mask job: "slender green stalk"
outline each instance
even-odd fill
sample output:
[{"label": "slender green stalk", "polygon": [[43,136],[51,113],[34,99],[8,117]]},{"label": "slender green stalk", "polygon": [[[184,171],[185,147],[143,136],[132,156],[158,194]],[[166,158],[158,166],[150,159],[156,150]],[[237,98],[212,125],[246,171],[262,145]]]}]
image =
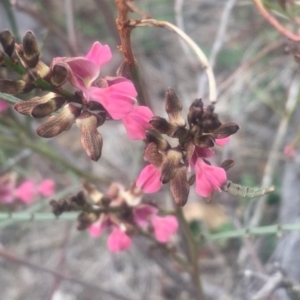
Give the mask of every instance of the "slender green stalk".
[{"label": "slender green stalk", "polygon": [[200,277],[200,271],[198,263],[198,259],[197,246],[192,234],[191,230],[183,214],[182,208],[178,206],[176,206],[176,211],[177,217],[180,223],[182,231],[187,247],[188,252],[187,254],[189,262],[191,269],[190,274],[192,278],[196,291],[198,300],[205,300],[205,296],[203,291],[201,282]]},{"label": "slender green stalk", "polygon": [[17,140],[11,139],[0,135],[0,143],[4,146],[11,146],[15,147],[22,148],[26,147],[39,154],[49,159],[60,166],[64,167],[75,174],[80,177],[85,178],[93,182],[98,182],[102,184],[109,185],[110,181],[104,178],[100,178],[94,175],[89,172],[83,170],[66,161],[64,158],[53,152],[51,148],[47,144],[39,142],[38,144],[35,144],[31,141],[26,141],[25,139],[21,140]]}]

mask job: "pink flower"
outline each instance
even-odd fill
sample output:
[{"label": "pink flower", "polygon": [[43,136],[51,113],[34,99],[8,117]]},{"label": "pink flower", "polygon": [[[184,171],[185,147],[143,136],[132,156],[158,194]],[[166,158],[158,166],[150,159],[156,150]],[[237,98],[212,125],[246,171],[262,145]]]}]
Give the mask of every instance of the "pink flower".
[{"label": "pink flower", "polygon": [[37,187],[37,191],[43,196],[48,197],[52,196],[55,192],[55,184],[53,180],[49,179],[44,179]]},{"label": "pink flower", "polygon": [[93,237],[95,238],[99,236],[100,236],[103,231],[102,227],[100,226],[102,225],[98,223],[100,222],[95,222],[97,223],[94,223],[88,227],[89,234]]},{"label": "pink flower", "polygon": [[85,93],[86,91],[91,85],[94,80],[96,80],[100,73],[100,68],[111,59],[112,55],[110,49],[107,45],[102,46],[99,42],[95,42],[92,47],[88,53],[85,57],[57,57],[53,59],[51,66],[53,66],[58,63],[65,63],[69,68],[69,82],[74,86],[80,89]]},{"label": "pink flower", "polygon": [[158,213],[158,209],[155,206],[151,205],[140,205],[133,209],[133,215],[135,223],[140,227],[144,229],[146,229],[152,216],[157,214]]},{"label": "pink flower", "polygon": [[155,168],[155,166],[151,164],[145,167],[141,172],[136,182],[136,186],[140,188],[146,193],[154,193],[158,191],[162,186],[160,179],[161,174],[159,170]]},{"label": "pink flower", "polygon": [[296,153],[295,146],[291,143],[287,145],[286,145],[284,149],[284,154],[286,157],[287,158],[294,159],[296,157]]},{"label": "pink flower", "polygon": [[27,204],[33,202],[37,194],[37,190],[34,182],[30,180],[25,180],[14,192],[14,196],[20,200],[22,202]]},{"label": "pink flower", "polygon": [[215,152],[209,148],[208,147],[204,148],[195,146],[195,148],[192,156],[190,160],[190,168],[193,170],[195,167],[196,162],[199,157],[202,158],[206,158],[213,157],[215,154]]},{"label": "pink flower", "polygon": [[224,146],[226,144],[228,144],[226,143],[230,140],[230,136],[228,136],[228,137],[220,139],[215,139],[215,143],[220,146]]},{"label": "pink flower", "polygon": [[108,249],[112,252],[120,252],[120,251],[128,249],[131,245],[131,238],[124,232],[118,227],[115,227],[112,232],[109,236],[107,242]]},{"label": "pink flower", "polygon": [[207,164],[200,158],[198,158],[195,166],[196,178],[196,191],[199,195],[203,197],[207,197],[211,195],[214,190],[221,191],[220,187],[224,184],[227,178],[225,170],[223,168],[211,166]]},{"label": "pink flower", "polygon": [[154,229],[154,233],[156,238],[158,242],[164,243],[168,242],[171,237],[176,231],[178,227],[178,222],[176,218],[177,217],[171,216],[162,217],[156,216],[151,217],[151,222]]},{"label": "pink flower", "polygon": [[7,108],[8,110],[9,105],[6,101],[2,100],[0,100],[0,113],[4,112]]},{"label": "pink flower", "polygon": [[151,128],[151,126],[149,122],[153,116],[152,112],[148,107],[144,106],[137,106],[137,107],[123,118],[122,120],[126,129],[128,136],[132,139],[145,139],[146,135],[145,131]]},{"label": "pink flower", "polygon": [[111,79],[105,79],[107,86],[105,87],[99,87],[93,86],[88,89],[88,94],[90,98],[94,101],[99,102],[107,111],[113,119],[117,120],[122,119],[134,110],[134,105],[136,102],[135,98],[137,95],[136,89],[131,81],[125,78],[119,77]]}]

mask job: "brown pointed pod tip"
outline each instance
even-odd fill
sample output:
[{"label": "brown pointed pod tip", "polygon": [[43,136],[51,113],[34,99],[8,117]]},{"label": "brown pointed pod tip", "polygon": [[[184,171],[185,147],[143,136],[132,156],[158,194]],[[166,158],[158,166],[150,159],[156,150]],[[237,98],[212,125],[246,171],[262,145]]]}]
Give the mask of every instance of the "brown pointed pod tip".
[{"label": "brown pointed pod tip", "polygon": [[15,39],[11,32],[8,30],[4,30],[0,32],[0,42],[2,45],[4,52],[9,56],[11,56],[14,50],[15,44]]}]

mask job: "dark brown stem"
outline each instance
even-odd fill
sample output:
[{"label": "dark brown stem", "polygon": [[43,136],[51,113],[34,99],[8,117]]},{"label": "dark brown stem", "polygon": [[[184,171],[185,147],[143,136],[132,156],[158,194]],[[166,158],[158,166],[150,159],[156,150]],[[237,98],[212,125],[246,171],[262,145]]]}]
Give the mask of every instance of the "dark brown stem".
[{"label": "dark brown stem", "polygon": [[116,22],[121,42],[121,44],[119,48],[123,55],[125,65],[129,70],[131,74],[131,78],[134,83],[138,93],[138,100],[140,105],[145,105],[149,107],[150,103],[147,100],[143,86],[141,77],[139,71],[137,62],[134,56],[131,44],[131,35],[132,27],[128,25],[130,21],[128,15],[130,9],[126,3],[126,0],[115,0],[118,12],[118,16]]},{"label": "dark brown stem", "polygon": [[197,300],[205,300],[205,296],[203,291],[201,282],[200,277],[200,271],[198,263],[197,246],[195,241],[192,235],[189,225],[186,220],[183,214],[182,209],[181,207],[177,206],[176,209],[177,217],[179,221],[183,236],[185,241],[184,241],[187,246],[187,258],[191,267],[191,269],[190,273],[196,292],[197,296]]}]

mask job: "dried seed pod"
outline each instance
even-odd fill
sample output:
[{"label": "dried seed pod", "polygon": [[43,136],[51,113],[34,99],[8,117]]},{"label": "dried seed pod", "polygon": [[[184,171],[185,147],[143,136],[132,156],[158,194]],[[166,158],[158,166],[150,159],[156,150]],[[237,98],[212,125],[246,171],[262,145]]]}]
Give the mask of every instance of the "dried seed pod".
[{"label": "dried seed pod", "polygon": [[166,93],[165,109],[168,115],[169,119],[170,122],[175,124],[178,126],[182,127],[186,126],[186,123],[181,114],[182,110],[182,104],[175,92],[175,91],[169,88]]},{"label": "dried seed pod", "polygon": [[170,149],[171,147],[169,143],[163,138],[161,134],[155,131],[151,130],[150,130],[146,132],[146,141],[148,144],[153,142],[154,143],[155,143],[160,151],[164,151]]},{"label": "dried seed pod", "polygon": [[47,138],[53,137],[61,133],[61,132],[69,130],[73,124],[76,118],[80,113],[81,111],[81,107],[78,107],[72,104],[66,104],[58,115],[53,116],[49,117],[47,121],[43,124],[38,127],[36,132],[39,136]]},{"label": "dried seed pod", "polygon": [[8,30],[4,30],[0,32],[0,42],[2,45],[3,49],[8,56],[11,56],[14,50],[15,44],[15,39],[11,32]]},{"label": "dried seed pod", "polygon": [[89,112],[85,112],[80,115],[80,116],[76,118],[76,123],[80,130],[81,136],[81,143],[87,154],[93,161],[97,161],[101,156],[103,140],[102,137],[97,130],[98,124],[97,116]]}]

